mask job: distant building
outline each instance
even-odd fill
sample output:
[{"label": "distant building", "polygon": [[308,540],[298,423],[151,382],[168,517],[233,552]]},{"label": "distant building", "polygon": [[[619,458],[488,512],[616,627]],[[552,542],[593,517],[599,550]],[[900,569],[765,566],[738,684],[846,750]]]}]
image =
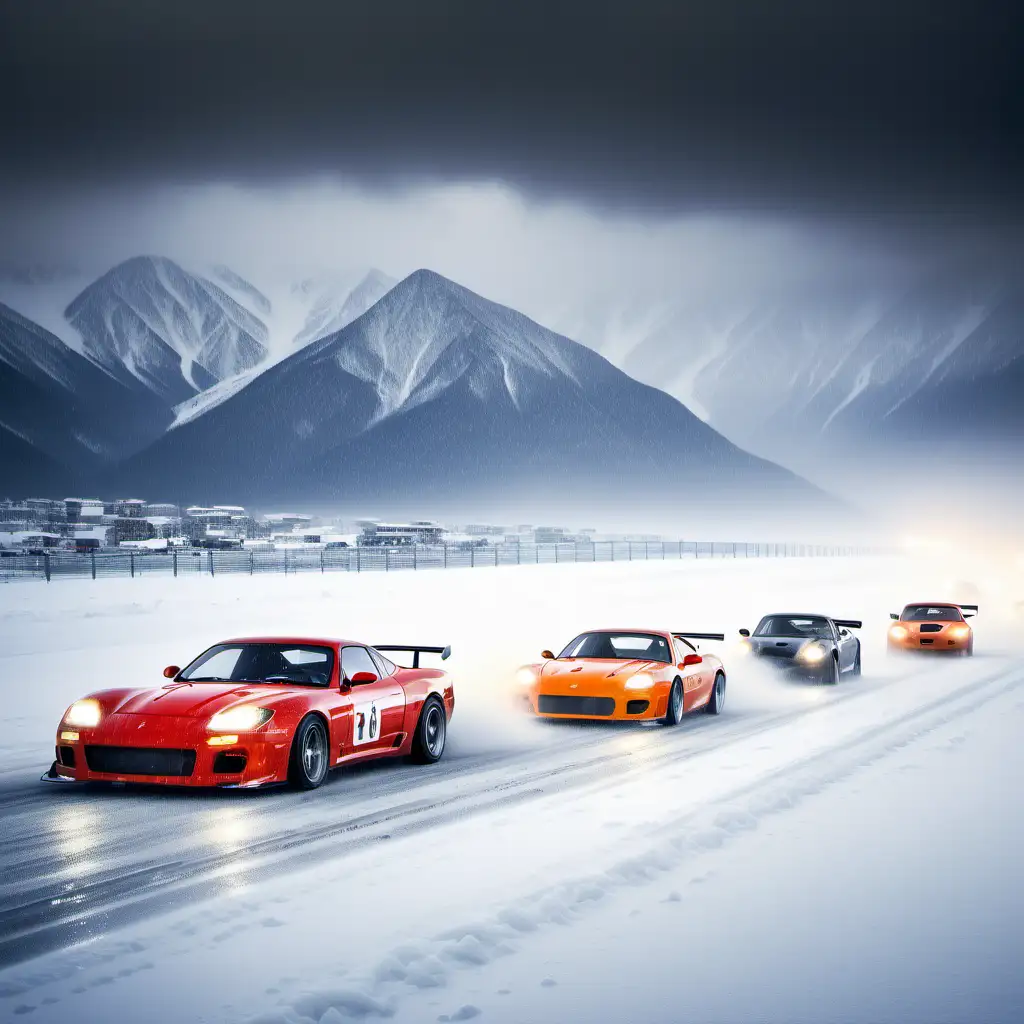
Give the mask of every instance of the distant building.
[{"label": "distant building", "polygon": [[144,510],[144,517],[152,521],[153,517],[169,518],[180,519],[180,510],[177,505],[169,503],[146,503]]},{"label": "distant building", "polygon": [[96,524],[101,523],[105,514],[105,505],[100,501],[87,499],[82,501],[79,511],[78,517],[78,521],[82,523],[94,523]]},{"label": "distant building", "polygon": [[313,524],[313,517],[289,512],[271,513],[264,515],[263,519],[275,532],[282,529],[306,528]]},{"label": "distant building", "polygon": [[502,526],[495,526],[480,524],[471,524],[465,526],[463,532],[468,535],[475,536],[502,536],[507,532],[507,528]]},{"label": "distant building", "polygon": [[154,539],[157,533],[156,529],[148,520],[133,516],[126,516],[117,518],[107,532],[107,540],[109,544],[117,546],[126,541],[137,541]]},{"label": "distant building", "polygon": [[6,505],[0,508],[0,522],[9,523],[27,523],[32,513],[25,505]]},{"label": "distant building", "polygon": [[114,514],[123,518],[142,518],[146,503],[140,499],[121,499],[115,503]]},{"label": "distant building", "polygon": [[534,543],[539,544],[551,544],[566,543],[573,538],[566,536],[566,528],[558,527],[542,527],[538,526],[534,531]]},{"label": "distant building", "polygon": [[444,530],[438,523],[429,521],[417,521],[409,523],[395,523],[363,522],[358,542],[365,546],[395,546],[419,544],[437,544],[441,543]]}]

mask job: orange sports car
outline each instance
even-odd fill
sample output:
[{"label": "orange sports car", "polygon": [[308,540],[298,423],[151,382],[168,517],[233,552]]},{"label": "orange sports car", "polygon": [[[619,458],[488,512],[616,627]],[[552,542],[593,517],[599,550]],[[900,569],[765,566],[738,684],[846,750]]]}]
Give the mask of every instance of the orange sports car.
[{"label": "orange sports car", "polygon": [[973,630],[965,620],[978,612],[978,605],[958,604],[939,602],[907,604],[901,613],[891,613],[891,619],[895,620],[888,630],[888,649],[890,653],[913,651],[942,651],[964,656],[973,656],[974,640]]},{"label": "orange sports car", "polygon": [[724,640],[724,633],[687,633],[640,629],[602,629],[583,633],[571,641],[557,656],[550,651],[542,651],[542,662],[520,668],[518,675],[523,701],[536,716],[547,718],[634,720],[659,720],[667,725],[676,725],[686,713],[699,709],[718,715],[723,709],[726,687],[726,674],[720,658],[710,654],[701,654],[691,641],[699,639]]}]

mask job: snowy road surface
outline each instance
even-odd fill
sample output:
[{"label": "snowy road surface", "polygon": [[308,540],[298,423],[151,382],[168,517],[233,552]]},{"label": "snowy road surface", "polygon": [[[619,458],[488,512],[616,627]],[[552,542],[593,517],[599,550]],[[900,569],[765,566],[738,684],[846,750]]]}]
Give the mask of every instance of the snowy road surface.
[{"label": "snowy road surface", "polygon": [[[886,615],[914,587],[936,593],[950,582],[902,561],[798,562],[536,567],[326,579],[110,581],[5,587],[0,684],[4,687],[0,901],[0,1018],[110,1020],[122,1006],[145,1007],[146,1021],[212,1020],[338,1021],[347,1019],[544,1021],[811,1020],[1011,1020],[1024,1013],[1019,956],[1024,906],[1015,863],[1024,835],[1021,795],[1024,663],[1001,651],[998,615],[973,660],[889,663],[880,655]],[[379,642],[451,642],[459,701],[445,761],[429,768],[387,763],[337,774],[314,794],[97,790],[42,785],[56,719],[70,699],[108,679],[158,680],[159,669],[226,635],[265,629],[322,632]],[[864,677],[827,689],[765,678],[724,650],[730,681],[726,713],[717,720],[697,714],[677,728],[529,723],[509,714],[505,698],[515,666],[587,627],[617,622],[731,631],[780,606],[864,617]]]}]

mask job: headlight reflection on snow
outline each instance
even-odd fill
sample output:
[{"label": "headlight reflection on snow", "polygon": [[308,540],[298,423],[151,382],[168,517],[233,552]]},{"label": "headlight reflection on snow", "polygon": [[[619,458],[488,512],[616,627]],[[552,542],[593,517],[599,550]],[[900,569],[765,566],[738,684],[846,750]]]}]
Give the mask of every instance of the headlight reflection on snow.
[{"label": "headlight reflection on snow", "polygon": [[79,862],[82,855],[93,849],[99,842],[100,823],[98,814],[91,808],[86,806],[58,806],[51,815],[49,827],[53,835],[54,843],[62,856],[72,862]]},{"label": "headlight reflection on snow", "polygon": [[209,841],[224,851],[229,852],[242,848],[252,837],[252,830],[248,815],[243,809],[231,807],[222,807],[212,813],[206,824],[205,834]]}]

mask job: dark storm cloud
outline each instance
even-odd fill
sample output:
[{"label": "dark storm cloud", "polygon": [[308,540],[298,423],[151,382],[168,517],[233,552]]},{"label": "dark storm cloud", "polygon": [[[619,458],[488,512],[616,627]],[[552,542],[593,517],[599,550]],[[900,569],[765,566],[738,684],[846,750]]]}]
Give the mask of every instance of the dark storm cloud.
[{"label": "dark storm cloud", "polygon": [[535,195],[572,197],[607,207],[674,209],[741,207],[1002,215],[1020,199],[1024,94],[1020,16],[1015,3],[796,0],[627,3],[360,2],[102,0],[34,3],[5,1],[0,9],[0,170],[9,183],[265,181],[328,173],[374,182],[499,177]]}]

